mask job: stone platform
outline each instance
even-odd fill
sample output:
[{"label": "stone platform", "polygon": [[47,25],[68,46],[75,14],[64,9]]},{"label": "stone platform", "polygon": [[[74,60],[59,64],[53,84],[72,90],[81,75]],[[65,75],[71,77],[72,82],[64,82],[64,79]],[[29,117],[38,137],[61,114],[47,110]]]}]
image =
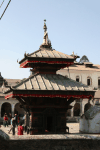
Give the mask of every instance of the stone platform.
[{"label": "stone platform", "polygon": [[[99,150],[100,148],[100,135],[98,134],[80,134],[79,131],[79,123],[67,123],[67,126],[69,126],[69,134],[59,134],[35,135],[30,135],[24,132],[24,135],[17,135],[17,128],[14,130],[16,131],[15,135],[12,135],[12,133],[8,134],[8,130],[10,129],[10,126],[5,128],[6,127],[1,126],[0,133],[1,134],[3,132],[5,136],[6,142],[5,149],[3,147],[3,150],[6,150],[4,149],[11,150],[31,150],[75,150],[73,149],[82,150],[90,150],[88,149],[95,150]],[[2,147],[2,143],[4,142],[0,142],[0,147]]]}]

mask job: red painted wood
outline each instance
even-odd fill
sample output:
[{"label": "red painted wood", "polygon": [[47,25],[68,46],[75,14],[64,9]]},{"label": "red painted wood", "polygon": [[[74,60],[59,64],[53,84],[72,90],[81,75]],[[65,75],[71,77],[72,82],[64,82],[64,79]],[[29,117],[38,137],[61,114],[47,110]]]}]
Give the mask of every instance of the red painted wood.
[{"label": "red painted wood", "polygon": [[82,99],[86,98],[89,98],[91,96],[93,98],[95,97],[91,95],[68,95],[54,94],[50,95],[52,94],[11,94],[6,96],[5,95],[5,99],[7,99],[11,97],[14,98],[17,96],[22,97],[52,97],[50,98],[57,97],[66,98],[70,99],[71,97],[76,98],[84,98]]},{"label": "red painted wood", "polygon": [[[23,68],[28,68],[32,66],[30,65],[28,64],[30,63],[42,63],[55,64],[67,64],[68,66],[74,64],[74,62],[60,61],[28,61],[30,60],[26,61],[20,64],[20,67]],[[26,64],[27,64],[27,65],[26,66]]]}]

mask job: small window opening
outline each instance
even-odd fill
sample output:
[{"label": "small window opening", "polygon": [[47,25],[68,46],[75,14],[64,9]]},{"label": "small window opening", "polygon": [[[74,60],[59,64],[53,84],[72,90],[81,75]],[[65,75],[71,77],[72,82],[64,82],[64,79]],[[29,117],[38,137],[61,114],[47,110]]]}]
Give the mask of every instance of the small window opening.
[{"label": "small window opening", "polygon": [[78,83],[79,81],[79,77],[77,75],[76,80]]},{"label": "small window opening", "polygon": [[89,87],[90,83],[90,79],[87,79],[87,84]]},{"label": "small window opening", "polygon": [[100,77],[98,80],[98,88],[100,88]]}]

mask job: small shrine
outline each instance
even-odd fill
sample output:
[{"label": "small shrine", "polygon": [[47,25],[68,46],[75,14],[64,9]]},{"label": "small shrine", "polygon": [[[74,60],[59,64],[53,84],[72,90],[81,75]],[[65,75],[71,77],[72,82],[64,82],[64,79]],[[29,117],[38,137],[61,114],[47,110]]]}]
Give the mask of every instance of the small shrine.
[{"label": "small shrine", "polygon": [[95,105],[90,107],[90,109],[89,109],[81,116],[79,125],[79,129],[80,133],[91,133],[95,134],[96,133],[100,133],[100,100],[98,99],[97,98]]},{"label": "small shrine", "polygon": [[44,32],[43,42],[40,46],[39,50],[36,51],[30,54],[24,54],[24,58],[20,61],[19,62],[21,68],[31,68],[31,70],[32,74],[26,79],[15,86],[11,87],[11,85],[4,93],[6,94],[5,99],[9,99],[10,97],[15,98],[21,103],[21,107],[23,107],[26,112],[30,115],[29,122],[26,116],[26,122],[28,122],[28,125],[30,130],[30,134],[47,134],[45,133],[52,134],[58,134],[66,133],[66,114],[67,110],[72,108],[71,103],[76,99],[84,98],[92,99],[94,96],[95,92],[92,88],[61,75],[57,74],[56,75],[56,71],[62,68],[67,67],[75,63],[74,62],[78,56],[74,55],[72,56],[59,52],[52,48],[51,42],[48,37],[47,27],[46,24],[46,20],[44,20],[44,28],[43,26]]}]

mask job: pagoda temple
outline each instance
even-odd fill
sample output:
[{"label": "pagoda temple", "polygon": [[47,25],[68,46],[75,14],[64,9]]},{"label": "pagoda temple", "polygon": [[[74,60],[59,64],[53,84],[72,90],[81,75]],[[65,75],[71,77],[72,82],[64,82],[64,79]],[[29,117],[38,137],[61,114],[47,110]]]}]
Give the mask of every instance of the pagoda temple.
[{"label": "pagoda temple", "polygon": [[[31,135],[36,134],[47,134],[45,133],[55,134],[66,133],[66,114],[67,110],[72,108],[71,103],[76,99],[80,99],[80,98],[84,99],[86,98],[90,99],[94,98],[95,90],[94,90],[90,87],[81,83],[75,81],[64,76],[57,74],[56,75],[56,71],[62,68],[68,67],[73,64],[77,57],[76,55],[72,55],[72,56],[59,52],[54,49],[52,49],[51,42],[48,37],[47,27],[46,24],[46,20],[44,20],[44,35],[43,42],[40,46],[39,50],[36,51],[30,54],[24,54],[24,58],[20,61],[19,62],[21,68],[31,68],[32,73],[28,78],[23,81],[12,87],[8,87],[8,88],[4,93],[6,94],[5,99],[9,99],[10,97],[15,98],[19,101],[26,112],[30,114],[29,122],[28,127],[29,125],[30,133]],[[27,123],[27,118],[26,121]]]}]

